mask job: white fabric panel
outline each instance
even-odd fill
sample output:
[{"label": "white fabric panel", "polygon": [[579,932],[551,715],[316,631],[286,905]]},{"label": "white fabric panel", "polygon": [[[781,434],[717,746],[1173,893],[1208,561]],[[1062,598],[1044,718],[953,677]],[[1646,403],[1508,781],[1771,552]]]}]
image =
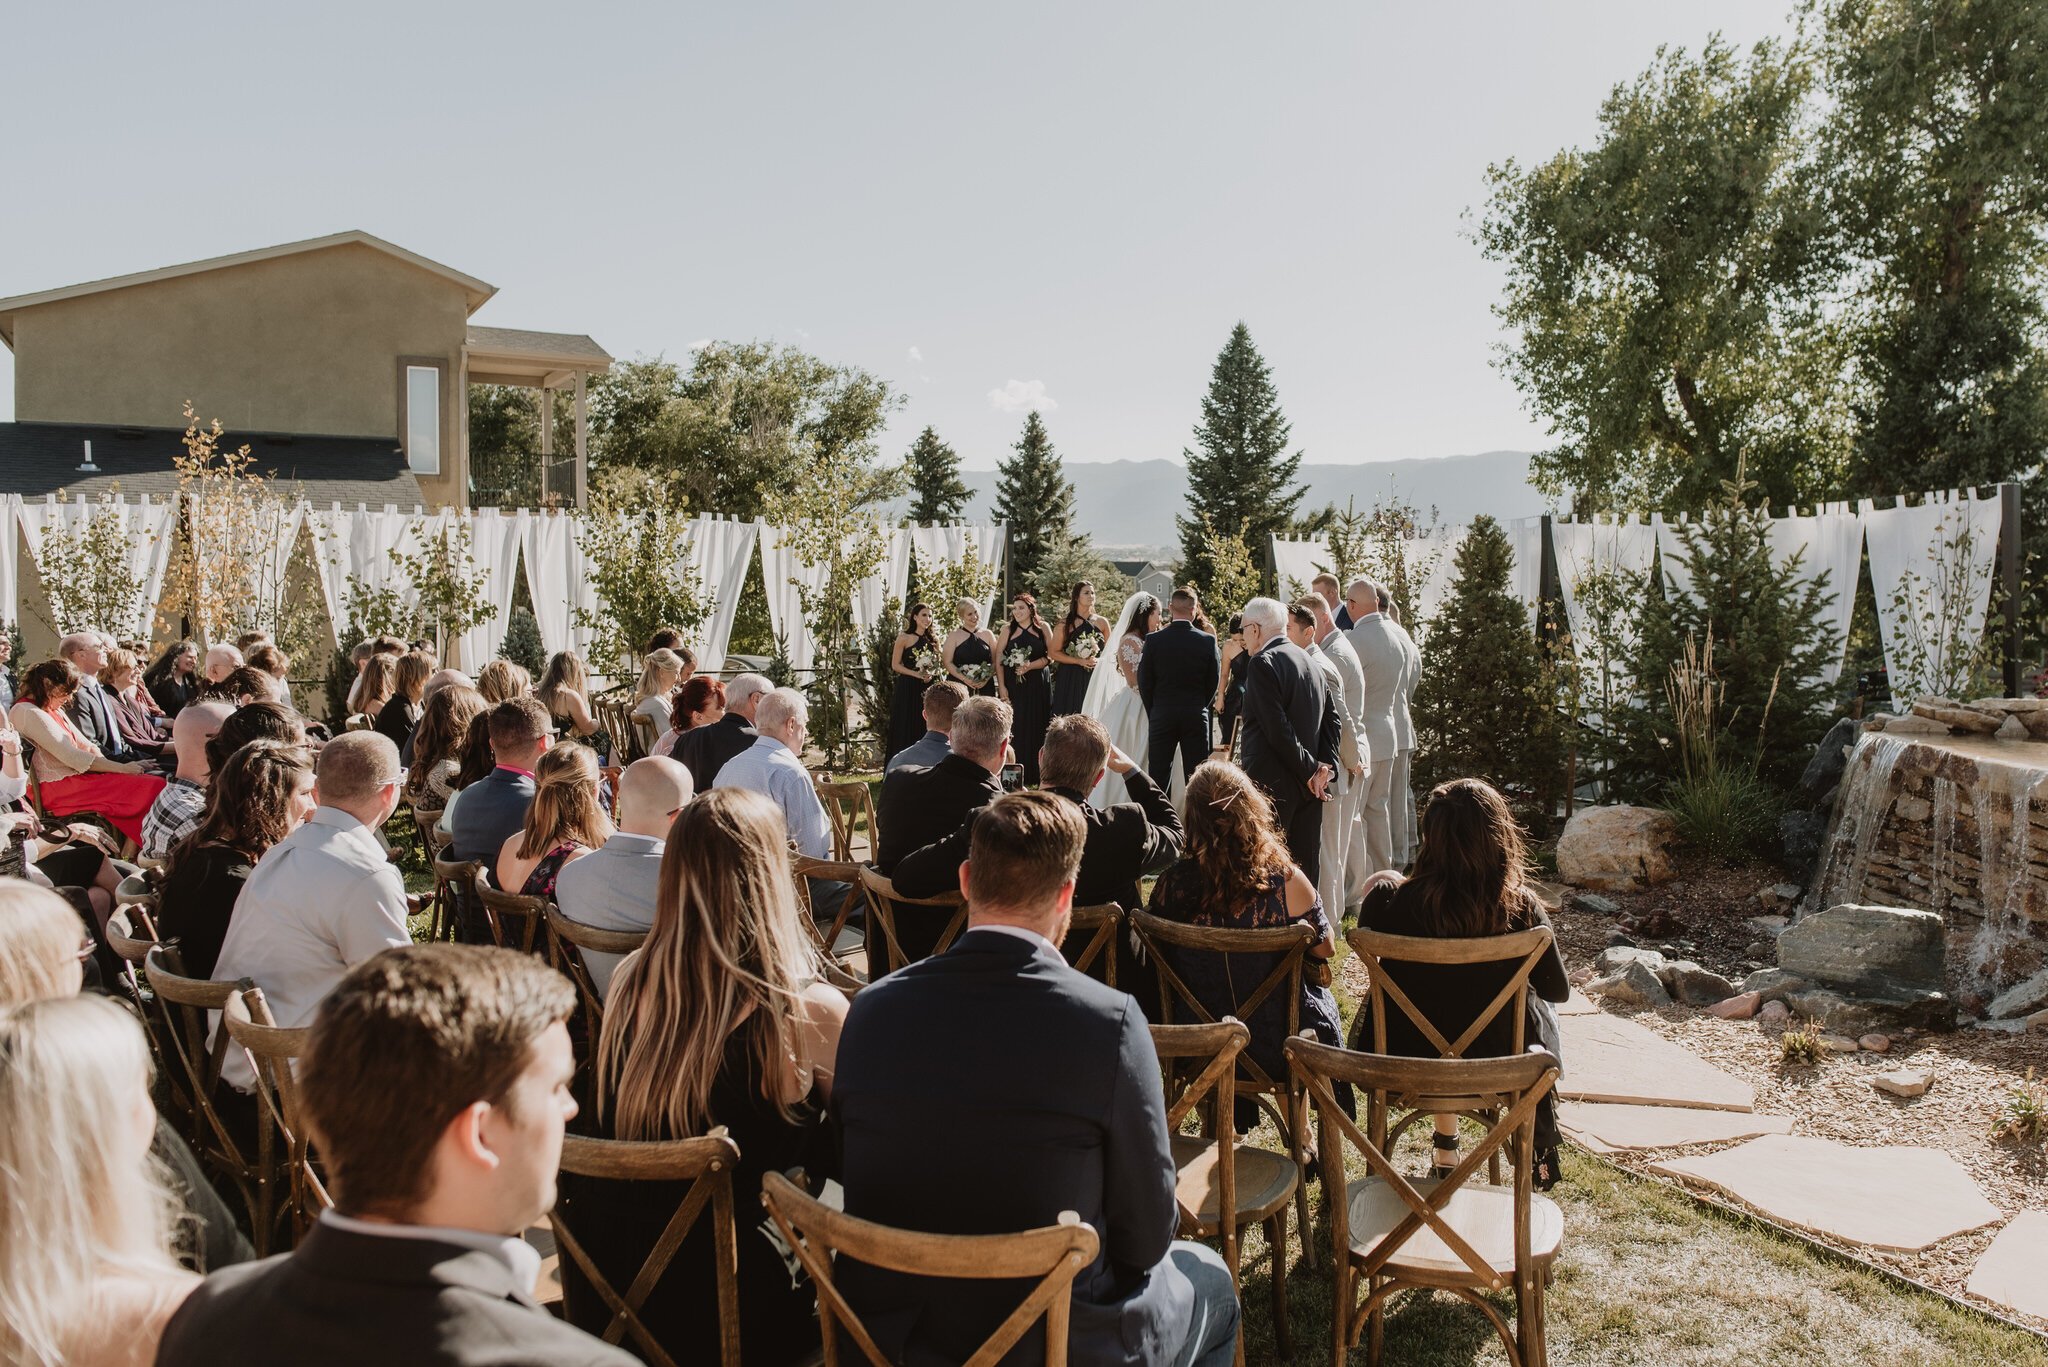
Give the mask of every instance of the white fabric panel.
[{"label": "white fabric panel", "polygon": [[991,588],[981,603],[982,619],[986,626],[995,622],[995,605],[1002,588],[1002,565],[1007,543],[1007,522],[990,524],[971,524],[969,531],[978,556],[982,562],[995,570]]},{"label": "white fabric panel", "polygon": [[1428,625],[1440,609],[1456,580],[1456,559],[1468,530],[1467,525],[1437,526],[1434,535],[1424,545],[1424,554],[1435,554],[1436,558],[1427,575],[1410,589],[1413,596],[1412,606],[1416,621],[1408,624],[1411,633],[1419,640],[1427,634]]},{"label": "white fabric panel", "polygon": [[289,564],[308,514],[304,500],[296,500],[288,504],[278,500],[265,499],[252,509],[256,522],[249,532],[253,555],[251,588],[260,602],[281,603]]},{"label": "white fabric panel", "polygon": [[1662,513],[1652,514],[1652,523],[1656,531],[1659,567],[1668,593],[1690,596],[1692,580],[1690,567],[1678,559],[1690,554],[1678,529],[1689,521],[1684,514],[1680,514],[1675,522],[1667,520]]},{"label": "white fabric panel", "polygon": [[544,647],[550,654],[567,649],[583,650],[589,633],[574,625],[573,605],[594,609],[594,594],[587,581],[584,557],[576,536],[580,520],[572,513],[535,511],[518,531],[528,585]]},{"label": "white fabric panel", "polygon": [[912,540],[911,530],[898,527],[885,530],[885,549],[882,561],[876,572],[868,576],[857,586],[852,607],[855,626],[864,633],[881,613],[887,598],[893,595],[899,603],[907,590]]},{"label": "white fabric panel", "polygon": [[[2001,514],[1999,498],[1979,499],[1969,490],[1960,495],[1931,495],[1919,506],[1878,509],[1867,499],[1860,502],[1858,515],[1867,540],[1878,617],[1894,701],[1902,705],[1937,689],[1936,673],[1944,649],[1973,649],[1983,631],[1994,573]],[[1967,532],[1970,544],[1966,562],[1944,567],[1949,546]],[[1920,655],[1925,667],[1915,670],[1909,656]],[[1909,601],[1903,606],[1895,601],[1903,589]]]},{"label": "white fabric panel", "polygon": [[[93,624],[120,637],[149,637],[154,609],[168,567],[175,501],[151,501],[145,496],[132,503],[118,496],[104,500],[82,494],[61,504],[53,494],[40,501],[23,500],[18,511],[22,547],[41,564],[42,539],[47,529],[57,525],[74,534],[82,530],[96,514],[112,513],[126,540],[126,572],[138,582],[138,593],[126,612],[126,620]],[[17,582],[9,596],[19,596]]]},{"label": "white fabric panel", "polygon": [[[1001,565],[1007,539],[1007,523],[977,523],[921,526],[910,529],[911,547],[920,563],[929,566],[953,564],[963,560],[970,545],[983,565],[993,567],[996,571],[991,588],[980,603],[984,625],[992,623],[996,597],[1001,592]],[[933,604],[940,612],[941,620],[946,620],[948,605]],[[904,587],[899,594],[907,590],[907,562],[904,568]]]},{"label": "white fabric panel", "polygon": [[484,578],[484,595],[494,611],[487,621],[462,633],[458,639],[456,665],[473,676],[482,665],[494,658],[504,638],[514,595],[516,568],[521,547],[523,527],[530,514],[524,508],[508,512],[496,508],[480,508],[467,515],[471,534],[471,553]]},{"label": "white fabric panel", "polygon": [[[1568,621],[1583,658],[1590,647],[1588,636],[1591,624],[1577,601],[1578,585],[1597,572],[1647,575],[1656,543],[1656,529],[1652,524],[1631,519],[1622,521],[1552,521],[1552,539]],[[1618,625],[1625,635],[1629,629],[1626,618]]]},{"label": "white fabric panel", "polygon": [[[1285,539],[1277,537],[1270,538],[1275,571],[1277,592],[1284,601],[1297,596],[1296,585],[1300,593],[1308,593],[1312,579],[1318,574],[1330,571],[1331,557],[1326,539],[1321,537],[1306,539]],[[1209,607],[1212,616],[1224,619],[1243,608],[1243,603]]]},{"label": "white fabric panel", "polygon": [[304,515],[306,525],[311,531],[315,566],[336,648],[354,644],[341,642],[340,635],[345,624],[347,591],[348,547],[353,535],[354,512],[334,503],[326,510],[308,508]]},{"label": "white fabric panel", "polygon": [[799,597],[799,582],[816,596],[829,574],[829,565],[805,566],[786,542],[784,528],[766,525],[761,536],[761,555],[772,630],[783,643],[794,671],[806,677],[813,667],[815,643]]},{"label": "white fabric panel", "polygon": [[19,615],[19,576],[17,554],[22,503],[19,494],[0,495],[0,629],[5,629],[17,623]]},{"label": "white fabric panel", "polygon": [[[1793,514],[1771,520],[1768,536],[1773,556],[1779,563],[1788,563],[1795,554],[1803,552],[1798,569],[1802,582],[1811,583],[1826,574],[1826,588],[1836,596],[1827,610],[1827,623],[1834,646],[1822,676],[1832,686],[1841,672],[1859,582],[1865,525],[1847,503],[1823,505],[1814,515]],[[1994,513],[1992,537],[1995,542],[1997,520]]]},{"label": "white fabric panel", "polygon": [[701,629],[702,643],[699,652],[699,667],[706,670],[723,670],[738,605],[752,561],[760,523],[702,516],[689,523],[678,559],[686,559],[700,577],[701,587],[713,605],[712,612]]},{"label": "white fabric panel", "polygon": [[1532,624],[1536,621],[1541,591],[1542,558],[1543,554],[1542,521],[1539,516],[1508,520],[1504,528],[1508,538],[1512,555],[1511,584],[1514,592],[1524,603]]}]

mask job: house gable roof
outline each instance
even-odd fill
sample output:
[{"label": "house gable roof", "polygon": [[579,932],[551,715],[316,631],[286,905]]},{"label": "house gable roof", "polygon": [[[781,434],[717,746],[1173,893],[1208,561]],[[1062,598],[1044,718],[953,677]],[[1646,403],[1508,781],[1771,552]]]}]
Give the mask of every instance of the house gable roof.
[{"label": "house gable roof", "polygon": [[0,341],[13,345],[12,314],[22,309],[176,278],[349,245],[358,245],[379,251],[446,280],[462,288],[467,298],[467,310],[472,313],[497,292],[497,287],[360,230],[352,230],[323,237],[284,244],[0,299]]}]

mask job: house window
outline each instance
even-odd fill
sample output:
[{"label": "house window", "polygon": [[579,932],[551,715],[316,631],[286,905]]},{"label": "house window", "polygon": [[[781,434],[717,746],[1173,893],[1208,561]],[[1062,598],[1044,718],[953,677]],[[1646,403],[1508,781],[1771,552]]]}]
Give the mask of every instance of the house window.
[{"label": "house window", "polygon": [[441,467],[441,436],[440,369],[434,366],[408,365],[405,369],[406,420],[405,424],[406,450],[410,468],[415,474],[438,475]]}]

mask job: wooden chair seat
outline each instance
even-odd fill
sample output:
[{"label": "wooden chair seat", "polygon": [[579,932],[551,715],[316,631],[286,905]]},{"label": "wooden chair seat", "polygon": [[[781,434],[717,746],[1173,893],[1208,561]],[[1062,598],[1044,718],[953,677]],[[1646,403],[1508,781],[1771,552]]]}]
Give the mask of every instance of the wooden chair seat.
[{"label": "wooden chair seat", "polygon": [[[1440,1213],[1445,1221],[1504,1280],[1511,1279],[1515,1268],[1515,1192],[1512,1187],[1473,1183],[1458,1187]],[[1377,1176],[1353,1180],[1347,1194],[1349,1217],[1349,1246],[1355,1257],[1366,1258],[1412,1211],[1399,1195]],[[1469,1285],[1472,1271],[1435,1232],[1426,1226],[1407,1238],[1384,1266],[1385,1270],[1407,1282]],[[1564,1222],[1560,1208],[1545,1195],[1530,1194],[1530,1258],[1542,1265],[1554,1258],[1562,1241]],[[1426,1195],[1438,1185],[1434,1179],[1413,1179],[1410,1184]],[[1245,1167],[1240,1159],[1240,1184]]]},{"label": "wooden chair seat", "polygon": [[114,903],[118,907],[140,904],[154,908],[159,899],[157,888],[145,874],[139,872],[125,877],[118,883],[114,893]]},{"label": "wooden chair seat", "polygon": [[[1263,1222],[1289,1204],[1299,1178],[1299,1168],[1287,1155],[1241,1143],[1234,1150],[1236,1215],[1239,1226]],[[1195,1214],[1204,1226],[1214,1226],[1219,1220],[1220,1189],[1219,1178],[1220,1147],[1212,1140],[1176,1134],[1170,1142],[1176,1169],[1176,1200],[1182,1208]]]}]

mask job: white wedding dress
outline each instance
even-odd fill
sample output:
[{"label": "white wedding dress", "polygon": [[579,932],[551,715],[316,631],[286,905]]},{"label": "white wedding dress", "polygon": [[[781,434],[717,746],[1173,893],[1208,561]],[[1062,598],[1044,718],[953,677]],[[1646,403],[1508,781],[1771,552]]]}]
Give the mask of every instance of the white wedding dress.
[{"label": "white wedding dress", "polygon": [[[1141,767],[1146,766],[1149,747],[1149,732],[1147,712],[1137,687],[1137,673],[1144,646],[1144,638],[1133,632],[1122,636],[1114,654],[1115,668],[1122,677],[1122,686],[1116,689],[1099,716],[1113,745]],[[1108,772],[1089,797],[1097,807],[1130,800],[1122,776]]]}]

